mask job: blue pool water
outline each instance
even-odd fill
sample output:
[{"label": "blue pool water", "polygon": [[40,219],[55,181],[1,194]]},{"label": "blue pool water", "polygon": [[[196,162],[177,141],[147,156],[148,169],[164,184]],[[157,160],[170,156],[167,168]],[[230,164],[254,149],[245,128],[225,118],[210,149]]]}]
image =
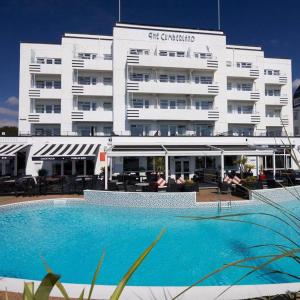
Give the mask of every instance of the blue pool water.
[{"label": "blue pool water", "polygon": [[[95,268],[103,250],[107,251],[97,284],[116,284],[139,255],[155,238],[163,227],[167,227],[167,231],[159,242],[130,280],[129,285],[167,285],[171,286],[189,285],[211,271],[231,261],[256,255],[273,254],[278,250],[261,248],[250,248],[250,246],[267,243],[292,245],[281,237],[265,229],[248,224],[217,221],[191,221],[178,216],[211,216],[217,214],[217,208],[183,209],[157,209],[104,207],[94,204],[76,202],[68,205],[42,204],[28,205],[11,209],[0,209],[0,276],[34,279],[39,280],[46,274],[40,257],[44,257],[53,270],[62,276],[62,282],[83,283],[90,283]],[[257,284],[291,282],[296,280],[281,274],[270,273],[269,270],[256,272],[239,284]],[[202,285],[228,285],[245,273],[248,269],[234,268],[206,280]],[[288,227],[271,217],[251,216],[243,219],[273,227],[295,240],[299,240],[299,236]],[[272,268],[299,275],[300,267],[289,259],[272,264]],[[225,213],[250,212],[275,212],[271,208],[264,205],[252,206],[227,209]],[[300,216],[299,202],[291,201],[284,204]]]}]

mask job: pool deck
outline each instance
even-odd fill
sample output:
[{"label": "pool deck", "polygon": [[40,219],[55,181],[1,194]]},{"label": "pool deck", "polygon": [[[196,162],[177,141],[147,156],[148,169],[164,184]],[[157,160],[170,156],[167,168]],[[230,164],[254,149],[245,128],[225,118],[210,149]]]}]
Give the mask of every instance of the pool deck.
[{"label": "pool deck", "polygon": [[[71,198],[84,199],[84,195],[72,194],[63,194],[59,195],[50,195],[28,196],[0,196],[0,205],[12,204],[13,203],[24,202],[38,200],[48,199]],[[218,194],[216,189],[214,188],[205,188],[196,193],[196,201],[199,202],[218,202],[219,200],[224,201],[236,201],[245,200],[241,198],[233,195],[225,194]],[[159,197],[159,192],[158,195]]]}]

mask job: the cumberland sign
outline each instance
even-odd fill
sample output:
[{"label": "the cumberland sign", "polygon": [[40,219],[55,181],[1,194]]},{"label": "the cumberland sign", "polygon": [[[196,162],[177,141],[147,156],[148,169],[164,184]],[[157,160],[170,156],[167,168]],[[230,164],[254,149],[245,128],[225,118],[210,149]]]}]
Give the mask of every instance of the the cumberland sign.
[{"label": "the cumberland sign", "polygon": [[195,41],[195,37],[196,36],[187,34],[181,33],[161,32],[149,32],[148,35],[149,39],[154,40],[168,41],[183,42],[191,42],[191,43]]}]

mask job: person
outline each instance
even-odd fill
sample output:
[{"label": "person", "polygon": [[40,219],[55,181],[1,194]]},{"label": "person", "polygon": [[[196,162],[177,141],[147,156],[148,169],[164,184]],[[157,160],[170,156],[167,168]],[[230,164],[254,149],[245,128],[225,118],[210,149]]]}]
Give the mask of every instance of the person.
[{"label": "person", "polygon": [[264,170],[260,170],[259,175],[259,181],[265,181],[267,178],[263,171]]}]

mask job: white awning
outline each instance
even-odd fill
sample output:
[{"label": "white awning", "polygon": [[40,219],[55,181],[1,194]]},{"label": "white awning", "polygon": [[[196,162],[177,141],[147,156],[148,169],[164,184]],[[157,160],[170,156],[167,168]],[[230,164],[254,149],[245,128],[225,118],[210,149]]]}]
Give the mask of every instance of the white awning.
[{"label": "white awning", "polygon": [[23,149],[28,146],[29,146],[29,144],[19,143],[0,143],[0,158],[1,160],[10,159],[14,158],[18,151],[22,150]]},{"label": "white awning", "polygon": [[98,147],[101,146],[98,144],[46,144],[41,147],[38,151],[33,154],[32,160],[69,160],[67,159],[76,160],[81,160],[94,159],[97,154]]}]

